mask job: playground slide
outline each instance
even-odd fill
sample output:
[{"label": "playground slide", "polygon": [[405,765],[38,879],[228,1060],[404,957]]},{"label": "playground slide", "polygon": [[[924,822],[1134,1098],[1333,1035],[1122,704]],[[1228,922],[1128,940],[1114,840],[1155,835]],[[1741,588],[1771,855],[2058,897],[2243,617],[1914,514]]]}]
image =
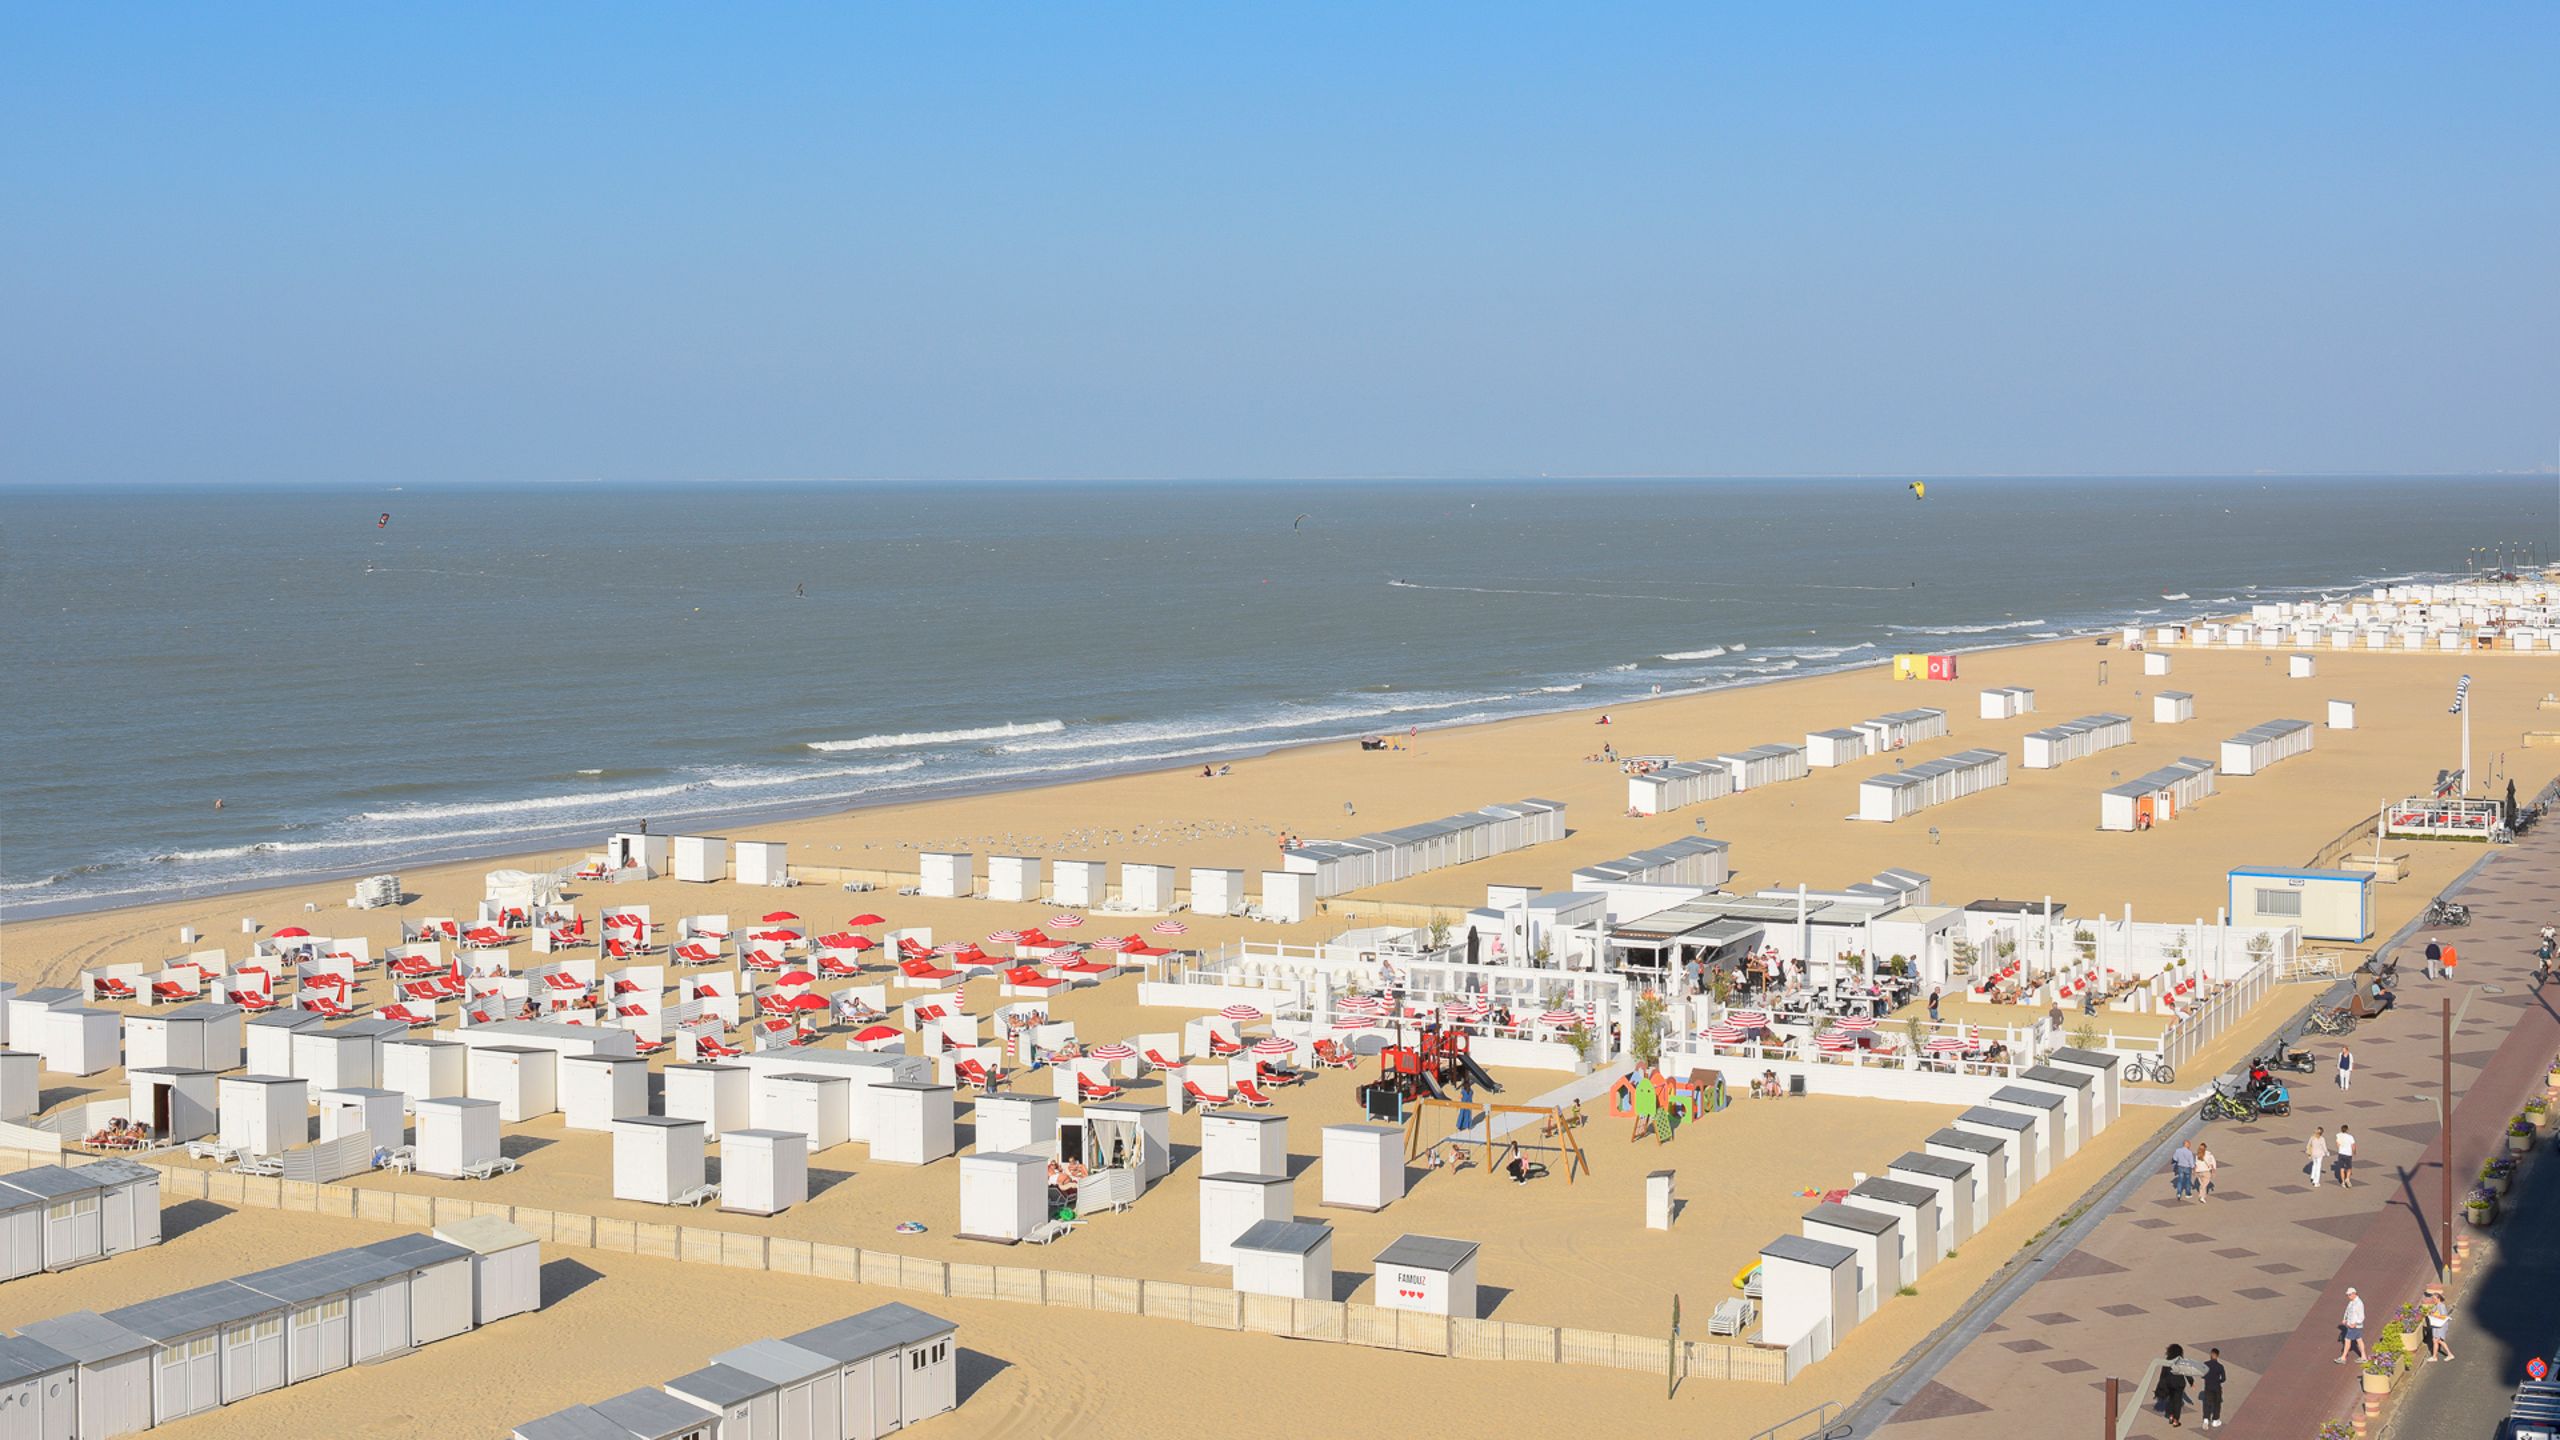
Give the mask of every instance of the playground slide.
[{"label": "playground slide", "polygon": [[1468,1055],[1461,1054],[1455,1057],[1463,1072],[1476,1087],[1489,1093],[1501,1093],[1503,1087]]},{"label": "playground slide", "polygon": [[1450,1098],[1440,1086],[1429,1074],[1416,1072],[1413,1076],[1414,1081],[1423,1093],[1433,1098],[1445,1100]]}]

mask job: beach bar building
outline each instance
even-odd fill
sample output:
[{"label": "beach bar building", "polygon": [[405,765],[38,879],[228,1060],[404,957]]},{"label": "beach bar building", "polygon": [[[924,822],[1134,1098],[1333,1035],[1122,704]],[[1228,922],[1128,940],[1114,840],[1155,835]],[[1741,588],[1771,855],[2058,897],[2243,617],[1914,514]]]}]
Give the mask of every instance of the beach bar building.
[{"label": "beach bar building", "polygon": [[2008,783],[2006,753],[1987,749],[1968,749],[1889,773],[1866,777],[1859,783],[1857,819],[1890,823],[1933,806]]},{"label": "beach bar building", "polygon": [[2181,812],[2216,792],[2216,769],[2211,762],[2190,756],[2101,792],[2100,830],[2137,832],[2178,817]]},{"label": "beach bar building", "polygon": [[2316,731],[2308,721],[2285,719],[2263,723],[2223,741],[2220,748],[2220,771],[2225,774],[2245,776],[2255,774],[2278,762],[2309,751],[2313,747]]},{"label": "beach bar building", "polygon": [[2106,750],[2132,744],[2131,717],[2119,714],[2092,714],[2027,733],[2023,738],[2023,766],[2029,769],[2050,769]]},{"label": "beach bar building", "polygon": [[2232,926],[2296,927],[2305,938],[2360,943],[2370,938],[2374,928],[2374,874],[2369,871],[2314,870],[2277,867],[2238,867],[2228,872],[2229,907]]}]

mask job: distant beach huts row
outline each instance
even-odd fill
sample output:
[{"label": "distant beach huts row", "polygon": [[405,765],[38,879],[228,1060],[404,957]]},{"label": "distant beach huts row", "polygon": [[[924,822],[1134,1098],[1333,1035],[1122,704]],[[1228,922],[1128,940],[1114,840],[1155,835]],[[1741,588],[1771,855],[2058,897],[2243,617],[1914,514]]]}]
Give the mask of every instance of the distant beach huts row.
[{"label": "distant beach huts row", "polygon": [[1283,853],[1281,865],[1286,872],[1314,876],[1315,894],[1321,899],[1563,839],[1567,830],[1565,803],[1533,797],[1515,803],[1494,805],[1428,822],[1336,840],[1310,840]]},{"label": "distant beach huts row", "polygon": [[1809,765],[1825,769],[1930,739],[1942,738],[1949,733],[1946,711],[1932,708],[1919,708],[1893,712],[1849,726],[1810,732],[1805,739]]},{"label": "distant beach huts row", "polygon": [[1749,790],[1805,778],[1811,773],[1807,746],[1768,743],[1691,762],[1675,762],[1629,777],[1628,802],[1632,813],[1651,815]]},{"label": "distant beach huts row", "polygon": [[2012,719],[2036,711],[2036,691],[2027,687],[1998,687],[1980,691],[1980,719]]},{"label": "distant beach huts row", "polygon": [[2134,832],[2177,817],[2181,812],[2216,792],[2216,767],[2212,762],[2196,758],[2184,758],[2101,793],[2100,830]]},{"label": "distant beach huts row", "polygon": [[1728,842],[1701,836],[1685,836],[1664,845],[1641,850],[1613,860],[1588,865],[1573,872],[1570,883],[1576,891],[1597,890],[1611,884],[1676,885],[1718,890],[1730,876]]},{"label": "distant beach huts row", "polygon": [[2050,769],[2106,750],[2132,744],[2132,718],[2121,714],[2104,713],[2085,716],[2030,732],[2023,738],[2022,766],[2028,769]]},{"label": "distant beach huts row", "polygon": [[2244,776],[2257,773],[2283,760],[2307,752],[2313,748],[2316,733],[2309,721],[2282,719],[2255,726],[2221,742],[2219,770],[2226,775]]},{"label": "distant beach huts row", "polygon": [[1897,772],[1868,777],[1859,784],[1857,819],[1892,823],[1926,808],[2008,783],[2008,760],[2004,752],[1976,748],[1915,764]]}]

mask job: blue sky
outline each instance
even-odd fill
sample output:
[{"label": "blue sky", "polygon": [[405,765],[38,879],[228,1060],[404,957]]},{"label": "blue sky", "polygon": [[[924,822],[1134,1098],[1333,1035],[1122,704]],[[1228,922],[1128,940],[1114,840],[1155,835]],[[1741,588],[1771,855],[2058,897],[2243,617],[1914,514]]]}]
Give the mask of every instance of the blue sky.
[{"label": "blue sky", "polygon": [[2456,471],[2552,466],[2560,428],[2560,6],[1577,7],[1488,5],[703,7],[594,5],[12,7],[0,21],[0,480],[43,483],[862,476],[972,477]]}]

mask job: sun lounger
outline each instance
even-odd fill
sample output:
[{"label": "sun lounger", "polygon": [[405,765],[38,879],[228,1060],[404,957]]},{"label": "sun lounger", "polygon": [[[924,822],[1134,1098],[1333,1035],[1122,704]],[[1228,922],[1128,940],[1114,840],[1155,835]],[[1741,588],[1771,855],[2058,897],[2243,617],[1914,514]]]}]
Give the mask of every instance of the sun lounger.
[{"label": "sun lounger", "polygon": [[1312,1048],[1315,1057],[1319,1063],[1330,1068],[1349,1068],[1357,1065],[1359,1058],[1356,1051],[1350,1047],[1329,1039],[1315,1041]]},{"label": "sun lounger", "polygon": [[431,1014],[422,1014],[412,1010],[406,1005],[397,1003],[381,1007],[378,1012],[380,1018],[397,1022],[412,1028],[431,1026],[436,1022]]},{"label": "sun lounger", "polygon": [[1232,1082],[1232,1096],[1249,1107],[1260,1108],[1270,1106],[1273,1102],[1250,1080],[1237,1080]]},{"label": "sun lounger", "polygon": [[1185,1095],[1204,1108],[1230,1103],[1232,1096],[1225,1094],[1210,1094],[1195,1082],[1187,1079],[1182,1082],[1182,1088]]},{"label": "sun lounger", "polygon": [[114,977],[97,977],[92,981],[95,997],[104,1000],[130,1000],[136,998],[137,992],[129,982]]},{"label": "sun lounger", "polygon": [[499,1174],[512,1173],[520,1168],[519,1162],[510,1157],[500,1156],[492,1159],[470,1163],[461,1167],[461,1173],[464,1177],[477,1180],[488,1180]]},{"label": "sun lounger", "polygon": [[1268,1087],[1281,1087],[1303,1083],[1308,1079],[1307,1075],[1300,1071],[1276,1069],[1266,1063],[1256,1062],[1255,1084]]},{"label": "sun lounger", "polygon": [[1755,1319],[1755,1308],[1749,1300],[1736,1297],[1723,1300],[1713,1309],[1708,1322],[1708,1333],[1712,1335],[1740,1336]]},{"label": "sun lounger", "polygon": [[1123,1093],[1120,1087],[1096,1083],[1089,1077],[1079,1073],[1077,1077],[1077,1097],[1080,1102],[1106,1101],[1119,1098]]},{"label": "sun lounger", "polygon": [[1212,1056],[1231,1056],[1243,1053],[1243,1046],[1240,1041],[1226,1039],[1212,1029],[1207,1036],[1208,1047]]},{"label": "sun lounger", "polygon": [[654,1041],[635,1035],[634,1041],[635,1053],[643,1057],[654,1055],[665,1049],[668,1043],[662,1040]]},{"label": "sun lounger", "polygon": [[433,974],[440,968],[439,962],[422,956],[400,958],[391,962],[389,968],[391,974],[406,977],[421,977]]},{"label": "sun lounger", "polygon": [[992,1072],[981,1062],[974,1060],[965,1060],[955,1063],[954,1072],[958,1079],[984,1092],[1000,1091],[1006,1083],[1006,1076],[1000,1072]]},{"label": "sun lounger", "polygon": [[187,1153],[191,1159],[212,1161],[217,1164],[227,1165],[237,1161],[244,1153],[242,1147],[223,1145],[207,1139],[188,1142]]},{"label": "sun lounger", "polygon": [[159,981],[152,984],[151,989],[154,1001],[180,1001],[194,998],[195,990],[178,981]]},{"label": "sun lounger", "polygon": [[1175,1071],[1183,1068],[1180,1061],[1166,1058],[1156,1049],[1149,1047],[1142,1052],[1142,1056],[1148,1064],[1160,1070]]},{"label": "sun lounger", "polygon": [[899,965],[900,983],[906,986],[938,986],[958,977],[958,971],[938,966],[929,957],[904,959]]},{"label": "sun lounger", "polygon": [[284,1172],[281,1157],[265,1156],[261,1157],[244,1157],[231,1167],[234,1173],[252,1176],[280,1176]]},{"label": "sun lounger", "polygon": [[1069,985],[1067,981],[1041,975],[1035,968],[1024,966],[1006,970],[1002,993],[1008,996],[1043,996]]},{"label": "sun lounger", "polygon": [[857,978],[862,972],[860,966],[845,962],[832,955],[822,955],[818,962],[818,970],[821,975],[832,978]]},{"label": "sun lounger", "polygon": [[704,1035],[697,1037],[695,1042],[698,1053],[717,1059],[734,1058],[744,1053],[739,1047],[731,1046],[715,1036]]},{"label": "sun lounger", "polygon": [[232,994],[232,1002],[243,1010],[252,1012],[272,1010],[277,1003],[272,993],[265,991],[237,991]]},{"label": "sun lounger", "polygon": [[719,1198],[722,1186],[715,1182],[692,1187],[677,1195],[672,1203],[693,1208],[697,1208],[710,1201]]}]

